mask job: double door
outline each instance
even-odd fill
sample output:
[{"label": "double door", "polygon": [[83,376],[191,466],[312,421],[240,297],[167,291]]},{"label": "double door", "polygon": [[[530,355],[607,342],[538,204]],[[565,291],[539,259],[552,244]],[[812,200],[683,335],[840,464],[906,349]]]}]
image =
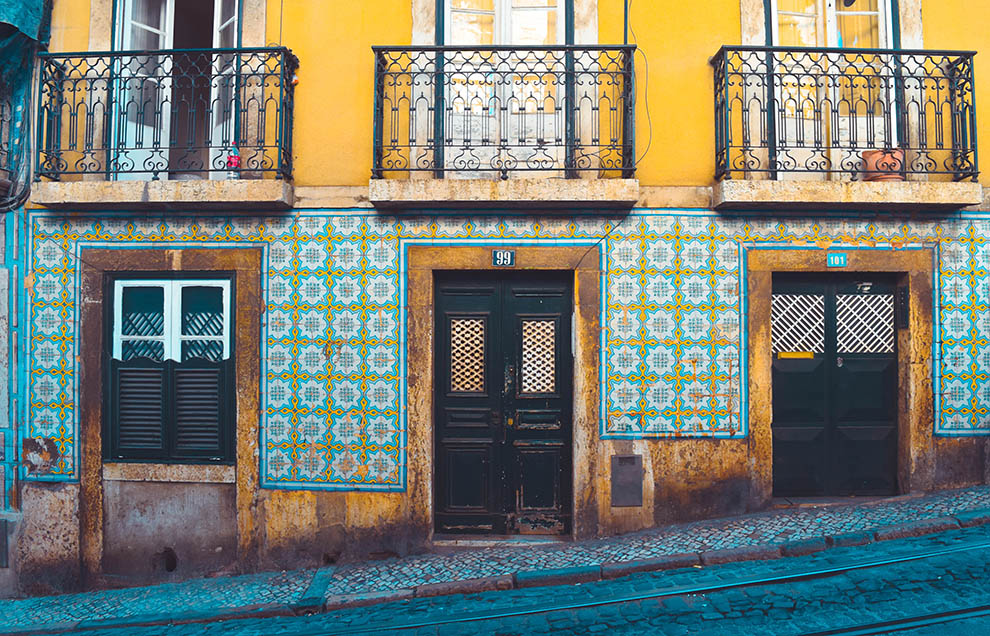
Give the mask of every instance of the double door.
[{"label": "double door", "polygon": [[894,316],[895,281],[880,275],[868,274],[828,276],[774,274],[771,311],[772,381],[773,490],[775,496],[877,495],[896,494],[897,404],[897,361]]},{"label": "double door", "polygon": [[532,534],[564,534],[571,530],[572,361],[571,352],[572,272],[531,272],[509,273],[453,272],[437,274],[435,289],[435,525],[437,533]]}]

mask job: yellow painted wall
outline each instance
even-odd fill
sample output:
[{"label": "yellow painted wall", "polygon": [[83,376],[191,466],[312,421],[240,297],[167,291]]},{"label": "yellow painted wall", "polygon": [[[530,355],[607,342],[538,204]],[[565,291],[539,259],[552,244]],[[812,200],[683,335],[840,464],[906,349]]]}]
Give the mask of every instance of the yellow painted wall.
[{"label": "yellow painted wall", "polygon": [[282,40],[300,59],[299,82],[295,93],[294,173],[296,185],[366,185],[371,174],[373,76],[374,72],[373,45],[407,45],[411,42],[412,16],[410,0],[270,0],[267,24],[269,42],[278,42],[279,6],[283,6],[282,23]]},{"label": "yellow painted wall", "polygon": [[90,0],[55,0],[53,4],[52,23],[50,46],[50,51],[88,51],[90,17]]},{"label": "yellow painted wall", "polygon": [[[740,43],[740,0],[707,0],[703,2],[681,2],[673,0],[632,0],[630,23],[635,35],[635,42],[648,59],[648,66],[642,54],[637,54],[636,66],[637,80],[637,156],[643,156],[636,174],[642,185],[710,185],[714,179],[714,101],[712,69],[708,61],[722,45]],[[622,43],[623,0],[599,0],[599,28],[601,43]],[[652,144],[650,140],[650,120],[652,120]]]},{"label": "yellow painted wall", "polygon": [[922,18],[924,45],[926,49],[973,50],[978,52],[974,59],[978,140],[978,149],[982,157],[980,183],[990,187],[990,172],[987,158],[990,151],[990,30],[987,26],[990,21],[990,0],[922,0]]}]

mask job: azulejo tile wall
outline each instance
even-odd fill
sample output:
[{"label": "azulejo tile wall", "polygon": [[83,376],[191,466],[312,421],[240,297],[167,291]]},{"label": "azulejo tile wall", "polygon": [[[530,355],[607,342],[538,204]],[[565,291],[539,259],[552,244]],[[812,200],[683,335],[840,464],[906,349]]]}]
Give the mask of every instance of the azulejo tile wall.
[{"label": "azulejo tile wall", "polygon": [[76,396],[77,302],[79,271],[86,247],[264,247],[264,292],[261,473],[264,487],[402,491],[406,483],[404,250],[411,244],[478,244],[504,246],[540,243],[586,245],[602,267],[602,395],[600,435],[611,438],[740,437],[746,436],[745,352],[741,262],[745,249],[782,244],[819,250],[835,244],[863,249],[932,245],[939,253],[935,363],[938,412],[935,433],[947,435],[990,435],[990,385],[983,370],[990,367],[990,315],[987,305],[990,218],[944,218],[933,222],[851,217],[818,222],[803,218],[725,217],[698,211],[638,210],[626,216],[598,217],[455,216],[385,217],[361,211],[305,210],[272,217],[226,216],[31,215],[29,252],[35,281],[29,307],[29,413],[20,436],[54,438],[62,455],[51,474],[29,478],[75,479],[78,461]]}]

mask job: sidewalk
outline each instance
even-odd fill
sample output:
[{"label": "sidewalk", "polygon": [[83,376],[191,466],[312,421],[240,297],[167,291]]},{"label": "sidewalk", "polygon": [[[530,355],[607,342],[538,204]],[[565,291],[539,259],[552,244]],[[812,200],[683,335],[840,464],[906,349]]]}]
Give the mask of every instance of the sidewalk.
[{"label": "sidewalk", "polygon": [[681,524],[615,537],[575,542],[532,544],[522,541],[481,548],[306,570],[206,579],[138,588],[16,600],[0,601],[0,633],[58,631],[83,628],[213,620],[223,618],[296,614],[422,596],[569,583],[619,577],[635,572],[805,554],[832,546],[855,545],[872,541],[918,535],[990,522],[990,485],[931,494],[824,506],[801,506],[729,518]]}]

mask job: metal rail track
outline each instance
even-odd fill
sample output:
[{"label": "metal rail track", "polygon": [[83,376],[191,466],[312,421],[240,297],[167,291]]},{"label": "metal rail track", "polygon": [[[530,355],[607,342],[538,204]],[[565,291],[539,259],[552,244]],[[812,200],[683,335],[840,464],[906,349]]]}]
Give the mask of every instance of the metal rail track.
[{"label": "metal rail track", "polygon": [[934,613],[894,620],[870,623],[824,631],[806,633],[802,636],[866,636],[886,634],[956,621],[990,616],[990,605],[983,605],[973,607]]},{"label": "metal rail track", "polygon": [[[339,635],[352,634],[379,633],[386,630],[395,631],[510,618],[582,609],[689,594],[709,594],[731,589],[768,584],[777,584],[830,576],[861,570],[965,552],[990,549],[990,542],[982,542],[881,559],[870,559],[840,566],[817,568],[771,576],[745,577],[718,584],[672,587],[583,602],[566,602],[535,606],[524,606],[508,610],[488,610],[435,619],[356,626],[352,628],[333,629],[328,632]],[[974,607],[929,614],[891,621],[871,623],[819,632],[809,632],[804,636],[852,636],[890,633],[953,621],[990,616],[990,604]],[[329,633],[324,629],[296,632],[296,636],[314,636]]]}]

